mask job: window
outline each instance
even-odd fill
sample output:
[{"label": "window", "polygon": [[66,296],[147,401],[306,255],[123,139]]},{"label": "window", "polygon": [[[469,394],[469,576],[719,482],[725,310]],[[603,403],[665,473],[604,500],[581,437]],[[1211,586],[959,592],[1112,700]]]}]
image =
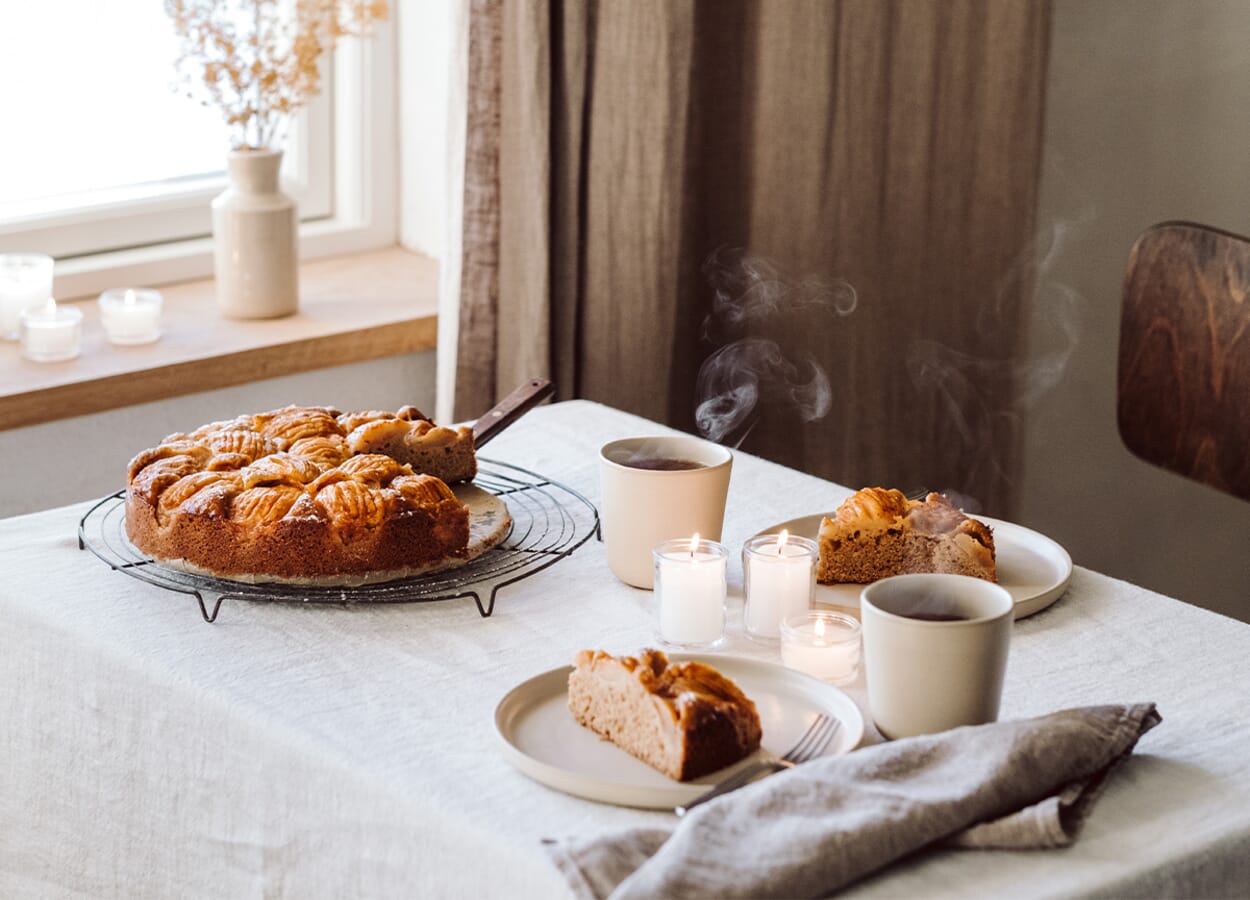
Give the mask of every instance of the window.
[{"label": "window", "polygon": [[[217,111],[174,92],[176,40],[161,3],[100,3],[96,0],[45,0],[13,5],[0,32],[0,119],[5,137],[0,143],[0,250],[44,252],[57,257],[57,294],[72,297],[124,282],[153,282],[206,275],[211,269],[211,199],[224,188],[228,132]],[[345,42],[333,60],[325,60],[324,92],[293,122],[284,145],[283,185],[300,203],[302,251],[307,257],[394,242],[395,159],[392,148],[393,58],[391,29],[383,27],[367,42]]]}]

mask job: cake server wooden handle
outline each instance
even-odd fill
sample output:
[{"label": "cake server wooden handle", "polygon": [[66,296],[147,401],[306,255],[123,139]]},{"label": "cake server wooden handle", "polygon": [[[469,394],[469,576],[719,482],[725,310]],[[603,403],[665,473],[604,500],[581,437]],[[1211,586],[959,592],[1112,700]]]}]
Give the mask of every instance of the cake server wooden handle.
[{"label": "cake server wooden handle", "polygon": [[554,385],[548,379],[532,379],[513,391],[494,407],[478,419],[473,427],[475,448],[479,448],[500,433],[532,408],[552,395],[555,390]]}]

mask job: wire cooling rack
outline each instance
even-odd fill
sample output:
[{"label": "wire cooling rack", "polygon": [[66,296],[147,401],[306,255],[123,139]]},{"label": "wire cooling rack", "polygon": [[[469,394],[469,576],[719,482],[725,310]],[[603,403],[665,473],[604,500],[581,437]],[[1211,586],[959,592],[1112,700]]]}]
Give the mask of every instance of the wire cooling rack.
[{"label": "wire cooling rack", "polygon": [[364,603],[410,603],[472,598],[482,618],[491,616],[499,590],[530,576],[565,558],[599,532],[599,515],[594,505],[580,493],[542,475],[520,467],[480,457],[475,485],[505,499],[512,522],[508,535],[497,547],[457,568],[368,585],[326,587],[279,584],[249,584],[184,572],[153,561],[132,545],[125,533],[124,490],[101,499],[81,518],[78,529],[79,549],[90,551],[114,570],[160,588],[196,597],[204,621],[214,623],[224,600],[349,604]]}]

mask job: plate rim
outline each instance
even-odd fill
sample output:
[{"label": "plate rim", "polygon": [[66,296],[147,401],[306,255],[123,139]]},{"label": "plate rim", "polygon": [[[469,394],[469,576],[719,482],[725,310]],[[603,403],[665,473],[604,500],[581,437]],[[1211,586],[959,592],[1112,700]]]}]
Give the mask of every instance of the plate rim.
[{"label": "plate rim", "polygon": [[[1015,531],[1028,535],[1031,539],[1041,543],[1056,559],[1063,572],[1056,582],[1032,595],[1014,601],[1013,619],[1018,620],[1037,613],[1053,604],[1066,592],[1072,577],[1074,566],[1070,553],[1063,546],[1049,536],[1023,525],[994,517],[979,515],[974,517],[995,529],[1005,526],[1008,532]],[[751,537],[774,534],[796,522],[834,516],[833,510],[795,516],[762,529]],[[816,603],[829,603],[818,599]]]},{"label": "plate rim", "polygon": [[[643,809],[671,810],[676,806],[694,799],[711,788],[709,784],[676,782],[658,786],[649,786],[606,781],[578,773],[531,756],[510,739],[506,726],[527,704],[520,699],[527,690],[540,690],[548,680],[554,685],[541,695],[543,700],[567,691],[567,679],[574,666],[564,665],[536,674],[518,683],[504,693],[494,709],[495,736],[509,762],[521,773],[548,787],[569,795],[592,801]],[[795,679],[816,690],[830,692],[853,718],[838,713],[843,728],[852,739],[838,755],[844,755],[858,748],[863,740],[866,727],[863,713],[853,698],[838,687],[772,661],[730,654],[665,652],[669,659],[676,662],[697,661],[716,666],[744,666],[788,680]],[[735,766],[722,770],[731,774]]]}]

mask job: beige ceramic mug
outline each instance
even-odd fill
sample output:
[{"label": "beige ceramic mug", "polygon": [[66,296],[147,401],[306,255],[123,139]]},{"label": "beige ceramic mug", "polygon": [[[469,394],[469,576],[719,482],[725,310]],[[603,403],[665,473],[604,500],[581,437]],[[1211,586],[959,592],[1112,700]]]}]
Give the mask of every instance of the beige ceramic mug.
[{"label": "beige ceramic mug", "polygon": [[600,450],[601,524],[607,559],[613,574],[626,584],[647,589],[653,588],[654,570],[652,549],[664,541],[699,534],[702,539],[720,540],[732,464],[732,453],[722,446],[688,435],[627,438],[606,443]]},{"label": "beige ceramic mug", "polygon": [[1012,627],[1014,602],[1009,592],[997,584],[968,576],[944,574],[909,574],[883,579],[865,587],[860,596],[865,668],[870,710],[879,731],[888,738],[898,738],[997,721]]}]

